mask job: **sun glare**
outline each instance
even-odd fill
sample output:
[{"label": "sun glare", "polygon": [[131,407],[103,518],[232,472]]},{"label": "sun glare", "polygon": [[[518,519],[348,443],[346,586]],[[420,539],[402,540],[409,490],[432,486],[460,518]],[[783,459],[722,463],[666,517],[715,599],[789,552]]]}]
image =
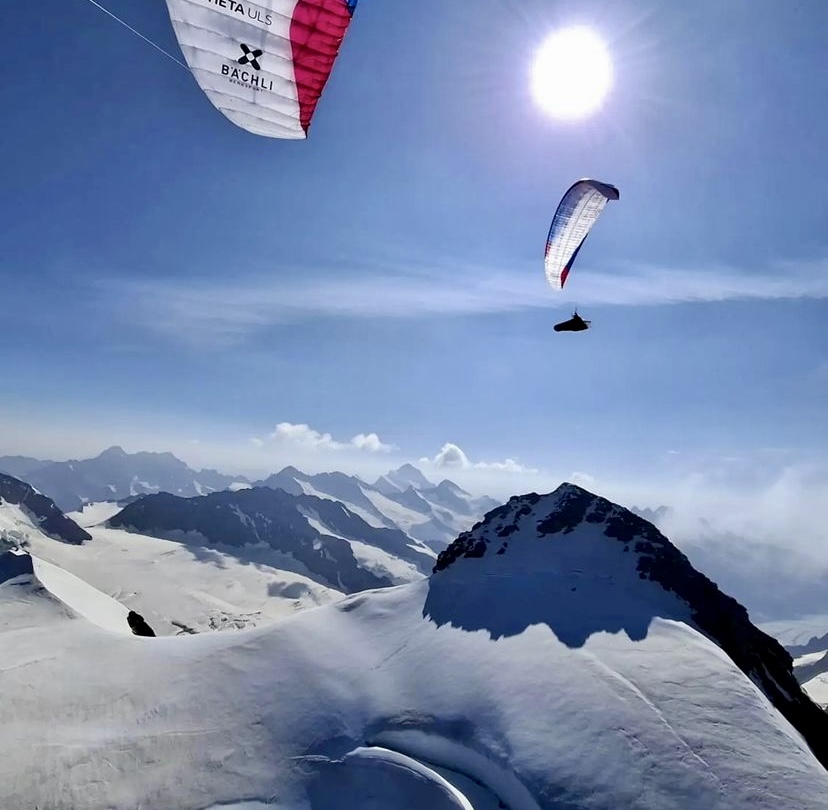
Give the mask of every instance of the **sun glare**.
[{"label": "sun glare", "polygon": [[557,118],[574,119],[583,117],[600,107],[612,84],[613,78],[612,62],[606,45],[591,29],[584,27],[572,27],[555,32],[546,40],[537,53],[532,72],[532,92],[537,103],[550,114]]}]

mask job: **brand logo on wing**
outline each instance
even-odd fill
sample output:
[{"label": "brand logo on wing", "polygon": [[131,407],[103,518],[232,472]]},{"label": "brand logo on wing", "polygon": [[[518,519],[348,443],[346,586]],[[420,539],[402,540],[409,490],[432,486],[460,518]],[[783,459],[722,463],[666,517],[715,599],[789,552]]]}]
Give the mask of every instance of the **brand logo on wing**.
[{"label": "brand logo on wing", "polygon": [[242,17],[246,17],[253,21],[266,26],[271,26],[273,22],[273,14],[248,5],[240,0],[204,0],[208,6],[214,6],[232,14]]},{"label": "brand logo on wing", "polygon": [[262,69],[261,58],[265,55],[261,48],[254,48],[244,43],[239,43],[242,54],[234,63],[254,70],[240,69],[234,65],[222,64],[222,75],[228,78],[230,82],[254,90],[273,90],[273,81],[258,74]]},{"label": "brand logo on wing", "polygon": [[242,43],[240,46],[243,54],[238,60],[238,64],[245,65],[249,64],[258,72],[261,68],[260,64],[257,59],[263,55],[263,51],[260,49],[252,49],[246,44]]}]

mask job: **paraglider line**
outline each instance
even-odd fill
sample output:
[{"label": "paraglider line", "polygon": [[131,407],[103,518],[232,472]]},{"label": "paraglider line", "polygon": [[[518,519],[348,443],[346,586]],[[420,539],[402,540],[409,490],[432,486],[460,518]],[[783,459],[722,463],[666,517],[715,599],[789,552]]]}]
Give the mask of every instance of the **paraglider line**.
[{"label": "paraglider line", "polygon": [[190,73],[190,68],[176,57],[154,42],[142,34],[123,20],[94,0],[87,0],[93,5],[115,20],[137,36],[146,42],[186,70]]}]

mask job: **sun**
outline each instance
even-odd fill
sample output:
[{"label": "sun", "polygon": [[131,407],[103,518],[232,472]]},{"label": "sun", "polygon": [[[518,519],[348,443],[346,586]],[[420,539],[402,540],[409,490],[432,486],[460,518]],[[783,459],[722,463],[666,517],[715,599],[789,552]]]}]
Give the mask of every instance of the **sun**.
[{"label": "sun", "polygon": [[589,28],[580,26],[562,29],[552,34],[539,49],[532,70],[532,92],[537,103],[555,118],[570,119],[582,118],[600,107],[612,85],[613,79],[612,61],[606,46],[599,36]]}]

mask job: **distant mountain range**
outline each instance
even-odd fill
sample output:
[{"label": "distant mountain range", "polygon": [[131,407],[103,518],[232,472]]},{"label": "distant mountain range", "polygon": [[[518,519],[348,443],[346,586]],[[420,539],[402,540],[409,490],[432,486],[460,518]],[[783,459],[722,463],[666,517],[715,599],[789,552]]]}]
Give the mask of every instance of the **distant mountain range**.
[{"label": "distant mountain range", "polygon": [[[273,577],[274,596],[283,602],[297,595],[297,606],[329,599],[334,593],[348,594],[422,579],[432,568],[438,552],[498,503],[492,499],[474,497],[449,480],[433,483],[411,464],[390,471],[372,483],[338,471],[311,475],[289,466],[259,482],[210,470],[194,470],[170,453],[128,453],[114,446],[94,458],[56,462],[17,456],[0,458],[0,468],[26,473],[26,483],[8,475],[5,488],[0,487],[0,505],[27,500],[41,505],[32,519],[48,535],[76,543],[94,538],[104,556],[111,555],[113,544],[122,543],[125,550],[133,547],[128,539],[107,534],[107,527],[135,533],[136,565],[143,565],[146,553],[154,553],[146,538],[174,540],[200,560],[226,559],[229,566],[260,566]],[[244,627],[258,620],[233,606],[248,603],[235,598],[220,601],[209,614],[187,614],[185,624],[225,623]],[[116,592],[122,589],[85,556],[67,556],[44,546],[41,551],[81,574],[90,571],[99,587]],[[21,545],[20,538],[31,531],[6,508],[9,547]],[[157,607],[136,594],[134,605],[168,626],[185,614],[160,615]],[[204,600],[191,587],[185,604],[179,600],[176,609],[203,608]],[[127,570],[119,578],[133,580],[135,576]]]},{"label": "distant mountain range", "polygon": [[234,492],[225,491],[193,498],[183,498],[164,493],[140,498],[109,519],[108,525],[145,534],[223,549],[265,548],[286,554],[302,565],[310,577],[321,584],[344,593],[351,593],[419,579],[432,568],[436,556],[433,551],[396,528],[373,526],[336,500],[302,493],[294,494],[264,485]]},{"label": "distant mountain range", "polygon": [[138,495],[165,492],[186,497],[201,495],[228,488],[235,482],[245,482],[244,478],[221,474],[214,470],[194,471],[170,453],[157,453],[143,452],[128,454],[121,447],[113,446],[94,458],[59,462],[42,461],[22,456],[0,457],[0,471],[24,480],[49,497],[65,512],[78,511],[87,503],[105,501],[121,501]]},{"label": "distant mountain range", "polygon": [[400,529],[413,538],[439,550],[499,503],[488,497],[474,497],[451,481],[444,480],[435,486],[414,465],[406,464],[369,484],[358,477],[336,472],[308,475],[292,467],[288,467],[256,484],[288,492],[295,495],[304,494],[340,501],[371,526]]},{"label": "distant mountain range", "polygon": [[431,482],[413,465],[407,464],[382,476],[372,484],[354,476],[339,472],[308,475],[293,467],[287,467],[263,480],[254,482],[244,476],[223,474],[211,469],[194,470],[170,453],[141,452],[130,454],[115,446],[90,459],[55,462],[19,456],[0,457],[0,470],[25,481],[50,498],[65,512],[81,511],[85,504],[104,501],[124,503],[144,495],[166,493],[184,498],[190,498],[260,486],[283,490],[292,495],[309,495],[340,502],[372,527],[399,530],[439,551],[499,502],[491,498],[473,496],[451,481]]}]

